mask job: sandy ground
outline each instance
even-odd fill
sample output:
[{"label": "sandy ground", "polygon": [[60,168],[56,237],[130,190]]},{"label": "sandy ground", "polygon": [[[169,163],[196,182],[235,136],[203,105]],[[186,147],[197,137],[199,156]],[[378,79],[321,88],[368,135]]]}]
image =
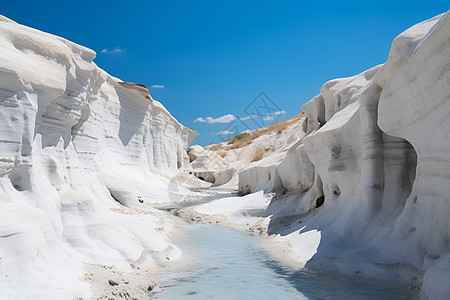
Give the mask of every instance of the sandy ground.
[{"label": "sandy ground", "polygon": [[[121,299],[129,299],[129,300],[153,298],[154,292],[156,285],[153,279],[161,272],[166,269],[174,267],[178,264],[183,264],[180,260],[182,256],[173,258],[169,255],[160,254],[156,254],[159,259],[155,260],[155,264],[149,265],[139,259],[133,263],[127,268],[121,268],[114,265],[86,264],[84,266],[85,272],[81,280],[89,283],[92,293],[91,299],[108,299],[112,300]],[[170,228],[161,227],[160,229],[165,236],[172,240],[174,236],[180,234],[188,224],[186,221],[173,215],[168,212],[160,211],[156,213],[163,215],[166,221],[171,224]],[[120,213],[128,214],[153,214],[153,212],[131,208],[122,207]]]},{"label": "sandy ground", "polygon": [[140,270],[136,269],[132,271],[128,270],[120,270],[112,266],[86,264],[85,267],[86,271],[84,280],[91,284],[93,295],[93,299],[142,299],[149,298],[154,287],[155,287],[155,283],[151,279],[152,277],[148,270]]}]

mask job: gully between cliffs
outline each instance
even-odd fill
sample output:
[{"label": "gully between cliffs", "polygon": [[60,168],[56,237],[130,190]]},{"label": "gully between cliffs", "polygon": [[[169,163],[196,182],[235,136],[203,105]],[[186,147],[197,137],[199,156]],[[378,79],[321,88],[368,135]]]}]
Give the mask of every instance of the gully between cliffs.
[{"label": "gully between cliffs", "polygon": [[[241,230],[218,225],[191,223],[182,233],[177,236],[175,242],[185,254],[189,263],[175,270],[170,267],[162,273],[153,294],[156,299],[205,299],[209,298],[218,299],[410,299],[406,288],[399,286],[395,283],[357,278],[336,273],[320,273],[305,269],[297,270],[284,266],[272,258],[262,245],[265,239]],[[164,208],[174,214],[179,209],[194,205],[200,205],[204,203],[225,197],[235,196],[236,192],[213,191],[209,190],[205,191],[212,196],[193,202]]]}]

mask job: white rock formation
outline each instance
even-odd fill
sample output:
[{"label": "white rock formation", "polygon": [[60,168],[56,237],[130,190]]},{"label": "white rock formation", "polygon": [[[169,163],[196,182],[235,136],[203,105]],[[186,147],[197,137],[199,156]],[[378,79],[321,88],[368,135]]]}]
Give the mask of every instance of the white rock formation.
[{"label": "white rock formation", "polygon": [[0,278],[1,299],[71,299],[91,296],[89,284],[80,280],[84,273],[83,264],[100,264],[128,269],[131,263],[146,270],[160,261],[177,257],[180,251],[168,241],[167,234],[177,223],[168,216],[149,207],[148,203],[173,201],[167,190],[168,180],[190,161],[185,150],[196,133],[179,124],[160,103],[152,99],[145,86],[123,82],[110,76],[93,63],[95,52],[56,36],[23,26],[1,16],[0,22]]},{"label": "white rock formation", "polygon": [[422,295],[431,299],[450,299],[450,183],[450,18],[448,12],[414,26],[394,39],[387,62],[353,77],[333,80],[324,84],[319,95],[303,106],[307,116],[302,126],[306,135],[291,147],[280,164],[278,157],[267,157],[239,173],[239,188],[244,191],[253,192],[263,189],[266,193],[277,188],[285,190],[286,196],[273,201],[269,207],[274,213],[268,228],[269,233],[281,234],[280,239],[289,240],[297,258],[311,268],[326,268],[349,273],[394,279],[420,286]]},{"label": "white rock formation", "polygon": [[218,172],[226,168],[227,166],[222,158],[215,152],[206,150],[202,146],[198,145],[194,145],[189,148],[188,155],[191,163],[190,166],[192,169],[191,173],[196,177],[204,181],[208,182],[212,184],[216,183],[216,179],[213,174]]},{"label": "white rock formation", "polygon": [[[242,170],[252,166],[262,166],[257,162],[253,161],[254,154],[260,147],[264,152],[263,157],[270,157],[270,159],[264,161],[274,169],[283,159],[287,152],[305,133],[301,131],[303,116],[299,115],[283,122],[288,126],[282,129],[269,130],[268,128],[263,128],[258,130],[266,130],[268,133],[259,136],[251,140],[249,144],[241,147],[233,148],[228,140],[216,145],[209,145],[204,148],[198,145],[191,146],[188,152],[191,164],[188,167],[191,173],[204,180],[212,183],[211,188],[216,189],[230,189],[235,190],[238,186],[238,173]],[[251,192],[244,188],[239,192],[244,193]],[[249,175],[255,182],[260,180]],[[259,175],[259,171],[254,174]],[[263,179],[263,184],[267,183]],[[265,176],[269,177],[268,172]]]}]

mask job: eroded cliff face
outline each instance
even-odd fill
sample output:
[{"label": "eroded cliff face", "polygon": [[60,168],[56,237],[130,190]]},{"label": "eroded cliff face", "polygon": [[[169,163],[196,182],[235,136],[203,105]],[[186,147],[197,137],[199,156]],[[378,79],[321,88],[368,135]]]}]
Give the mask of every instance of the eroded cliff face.
[{"label": "eroded cliff face", "polygon": [[149,203],[169,201],[167,187],[170,178],[189,161],[186,150],[196,133],[179,124],[160,103],[152,99],[145,86],[127,83],[110,76],[93,63],[95,52],[66,40],[16,23],[2,17],[0,21],[0,276],[0,289],[4,298],[34,298],[55,299],[89,297],[90,293],[88,284],[79,280],[83,275],[83,263],[130,268],[130,264],[147,269],[160,261],[177,257],[180,251],[168,241],[167,234],[177,222],[149,207]]},{"label": "eroded cliff face", "polygon": [[252,192],[262,189],[269,191],[279,187],[285,190],[285,196],[273,201],[269,207],[274,213],[268,231],[286,236],[301,252],[302,244],[311,245],[309,232],[318,232],[316,251],[305,262],[308,267],[334,269],[349,273],[364,273],[370,276],[391,278],[421,286],[422,295],[435,299],[442,299],[450,296],[448,281],[450,274],[450,184],[450,140],[449,136],[450,86],[450,27],[449,12],[408,29],[394,40],[387,62],[353,77],[333,80],[323,85],[319,95],[303,106],[306,117],[303,122],[304,137],[288,151],[283,161],[274,168],[264,168],[264,160],[257,166],[251,166],[239,174],[239,185],[241,189],[250,187]]}]

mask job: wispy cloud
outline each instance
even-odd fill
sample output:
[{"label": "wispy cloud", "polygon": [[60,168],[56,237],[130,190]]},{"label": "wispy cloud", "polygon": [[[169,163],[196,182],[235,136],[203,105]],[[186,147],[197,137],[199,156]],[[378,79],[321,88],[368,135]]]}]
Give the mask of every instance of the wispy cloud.
[{"label": "wispy cloud", "polygon": [[207,117],[206,119],[208,123],[228,123],[233,121],[237,119],[236,118],[235,116],[231,114],[227,114],[227,115],[222,116],[218,118]]},{"label": "wispy cloud", "polygon": [[249,120],[247,119],[258,117],[255,115],[249,115],[245,117],[241,117],[240,120],[242,121]]},{"label": "wispy cloud", "polygon": [[253,130],[247,129],[240,132],[242,134],[249,133],[253,132]]},{"label": "wispy cloud", "polygon": [[206,120],[200,117],[196,119],[192,122],[206,122]]},{"label": "wispy cloud", "polygon": [[283,110],[275,112],[272,114],[279,115],[284,114],[287,112]]},{"label": "wispy cloud", "polygon": [[223,130],[225,131],[221,131],[216,134],[218,135],[228,135],[235,134],[229,130]]},{"label": "wispy cloud", "polygon": [[204,120],[201,116],[192,122],[200,122],[215,123],[228,123],[233,121],[237,119],[234,115],[230,114],[228,114],[217,118],[207,117]]},{"label": "wispy cloud", "polygon": [[274,115],[281,115],[286,113],[286,111],[282,110],[278,111],[272,113],[269,113],[265,116],[263,117],[263,121],[269,121],[274,120],[273,114]]},{"label": "wispy cloud", "polygon": [[111,51],[111,49],[106,48],[102,50],[101,49],[101,53],[117,53],[124,52],[124,50],[119,47],[114,47]]},{"label": "wispy cloud", "polygon": [[154,84],[156,85],[152,85],[151,88],[156,88],[160,89],[164,88],[164,85]]}]

